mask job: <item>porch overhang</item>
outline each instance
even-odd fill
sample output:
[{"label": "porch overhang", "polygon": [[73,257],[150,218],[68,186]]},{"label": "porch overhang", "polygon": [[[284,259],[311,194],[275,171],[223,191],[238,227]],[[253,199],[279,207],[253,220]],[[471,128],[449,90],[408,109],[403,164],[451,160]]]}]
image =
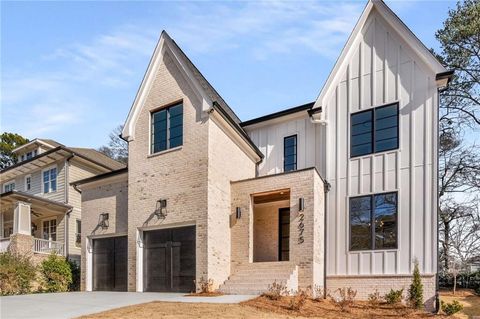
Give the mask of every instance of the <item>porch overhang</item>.
[{"label": "porch overhang", "polygon": [[46,214],[51,213],[63,214],[67,213],[73,209],[73,206],[68,205],[63,203],[51,200],[38,196],[33,195],[23,192],[17,190],[13,190],[8,192],[2,193],[0,195],[0,200],[1,212],[3,213],[9,210],[14,206],[16,202],[20,202],[29,203],[31,206],[31,210],[33,214],[45,215]]}]

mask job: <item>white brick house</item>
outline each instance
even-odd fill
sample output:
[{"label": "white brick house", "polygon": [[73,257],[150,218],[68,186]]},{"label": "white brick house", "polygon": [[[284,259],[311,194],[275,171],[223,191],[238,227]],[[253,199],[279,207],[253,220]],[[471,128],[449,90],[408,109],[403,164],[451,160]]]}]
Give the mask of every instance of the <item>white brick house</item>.
[{"label": "white brick house", "polygon": [[376,288],[381,294],[392,288],[399,289],[410,284],[413,261],[418,260],[424,283],[427,306],[432,307],[436,291],[437,255],[437,194],[436,190],[438,91],[446,88],[452,73],[446,70],[420,41],[382,1],[369,1],[316,101],[245,122],[241,121],[170,37],[163,32],[126,121],[123,136],[129,143],[129,163],[126,169],[83,180],[75,184],[82,190],[83,233],[82,254],[82,288],[86,290],[187,291],[194,289],[193,280],[212,279],[215,287],[226,293],[259,293],[275,280],[283,282],[293,290],[317,286],[332,291],[340,287],[354,287],[363,299]]}]

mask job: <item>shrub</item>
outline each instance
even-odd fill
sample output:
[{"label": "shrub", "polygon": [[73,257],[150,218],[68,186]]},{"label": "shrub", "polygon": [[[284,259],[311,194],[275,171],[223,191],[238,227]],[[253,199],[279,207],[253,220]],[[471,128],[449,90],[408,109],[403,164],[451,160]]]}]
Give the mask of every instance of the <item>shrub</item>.
[{"label": "shrub", "polygon": [[[197,289],[198,289],[198,293],[209,293],[213,292],[213,285],[214,283],[213,279],[209,279],[205,280],[202,276],[198,282]],[[196,283],[195,279],[194,282],[195,283]]]},{"label": "shrub", "polygon": [[307,300],[309,295],[309,292],[306,290],[301,290],[293,296],[291,300],[289,305],[289,309],[292,310],[298,311],[299,310],[303,307]]},{"label": "shrub", "polygon": [[72,281],[70,285],[69,286],[68,291],[79,291],[80,289],[80,274],[81,274],[79,265],[75,262],[70,260],[68,260],[68,263],[70,267],[72,275]]},{"label": "shrub", "polygon": [[34,281],[36,272],[35,268],[28,257],[19,255],[14,255],[9,252],[0,254],[0,295],[5,295],[24,294],[30,292],[32,283]]},{"label": "shrub", "polygon": [[72,282],[72,272],[69,264],[65,258],[54,254],[51,254],[47,259],[43,260],[40,267],[40,271],[43,276],[45,283],[45,291],[50,292],[64,292],[68,291],[68,289]]},{"label": "shrub", "polygon": [[372,306],[377,307],[381,302],[383,298],[380,295],[380,294],[376,288],[375,291],[371,294],[368,295],[368,301]]},{"label": "shrub", "polygon": [[480,296],[480,286],[475,289],[475,293]]},{"label": "shrub", "polygon": [[349,288],[339,288],[337,289],[339,296],[338,298],[333,297],[331,296],[334,302],[341,310],[342,311],[346,311],[354,304],[355,298],[357,294],[357,291],[352,289],[353,288],[347,287]]},{"label": "shrub", "polygon": [[404,289],[397,290],[391,289],[389,293],[387,293],[384,297],[385,301],[389,304],[396,304],[401,302],[402,301],[403,291]]},{"label": "shrub", "polygon": [[441,301],[441,308],[444,313],[449,316],[450,316],[462,310],[463,309],[463,305],[461,304],[456,300],[455,300],[451,303],[446,303],[443,301]]},{"label": "shrub", "polygon": [[312,292],[312,299],[315,301],[319,301],[323,299],[324,298],[324,294],[325,292],[324,288],[318,285],[315,285]]},{"label": "shrub", "polygon": [[412,283],[409,288],[409,294],[408,298],[409,304],[414,308],[420,309],[423,305],[423,284],[422,284],[418,265],[418,261],[415,261],[414,264],[413,278]]},{"label": "shrub", "polygon": [[268,287],[268,291],[262,294],[262,296],[267,297],[267,298],[272,300],[276,300],[280,299],[281,296],[289,294],[288,293],[287,286],[282,283],[278,283],[275,281],[270,285]]}]

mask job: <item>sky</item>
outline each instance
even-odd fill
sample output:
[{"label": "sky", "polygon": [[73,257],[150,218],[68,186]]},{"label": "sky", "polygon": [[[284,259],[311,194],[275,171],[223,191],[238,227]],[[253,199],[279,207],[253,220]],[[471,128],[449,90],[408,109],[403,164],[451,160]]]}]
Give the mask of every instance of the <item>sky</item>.
[{"label": "sky", "polygon": [[[161,32],[166,30],[243,121],[315,100],[366,3],[362,1],[196,1],[131,1],[127,2],[97,1],[63,2],[58,1],[38,2],[1,2],[1,59],[0,132],[14,132],[29,138],[50,138],[69,146],[96,148],[108,142],[108,135],[117,126],[124,123]],[[455,1],[391,1],[385,1],[417,36],[430,48],[439,49],[434,32],[441,28],[449,9],[455,8]]]}]

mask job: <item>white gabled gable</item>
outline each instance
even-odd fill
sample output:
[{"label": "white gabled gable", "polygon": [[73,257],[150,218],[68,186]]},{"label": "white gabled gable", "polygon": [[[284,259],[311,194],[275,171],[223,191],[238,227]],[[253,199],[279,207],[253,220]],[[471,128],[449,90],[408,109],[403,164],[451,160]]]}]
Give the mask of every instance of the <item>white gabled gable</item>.
[{"label": "white gabled gable", "polygon": [[[374,10],[378,13],[403,41],[408,44],[409,48],[414,54],[418,56],[431,72],[435,75],[447,72],[445,68],[413,33],[386,4],[381,0],[369,0],[358,21],[348,39],[343,49],[325,83],[321,90],[319,95],[312,109],[324,107],[328,104],[328,99],[332,91],[341,80],[341,77],[345,76],[345,72],[352,57],[356,53],[355,49],[363,39],[362,31],[367,25],[370,16]],[[320,112],[314,119],[325,121],[325,112]],[[445,83],[438,82],[439,87]]]},{"label": "white gabled gable", "polygon": [[201,85],[195,77],[191,70],[188,66],[179,49],[173,41],[165,31],[162,31],[160,38],[156,46],[153,54],[145,74],[128,115],[122,132],[122,137],[128,141],[132,141],[135,137],[135,127],[137,119],[153,84],[158,69],[162,62],[164,54],[167,52],[170,56],[184,77],[186,81],[191,87],[196,96],[202,101],[202,110],[207,111],[211,108],[212,102]]}]

